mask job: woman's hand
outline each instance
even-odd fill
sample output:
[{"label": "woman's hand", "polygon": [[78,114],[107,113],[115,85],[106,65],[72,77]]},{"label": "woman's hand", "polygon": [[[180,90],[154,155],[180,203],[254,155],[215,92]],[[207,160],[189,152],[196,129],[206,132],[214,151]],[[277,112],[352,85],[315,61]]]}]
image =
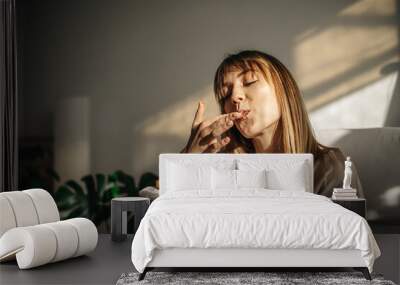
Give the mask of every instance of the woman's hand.
[{"label": "woman's hand", "polygon": [[207,120],[203,119],[205,108],[204,103],[199,102],[198,108],[195,115],[192,125],[191,132],[187,145],[181,152],[186,153],[214,153],[219,151],[223,147],[227,145],[230,141],[230,137],[221,138],[221,135],[234,126],[234,121],[243,117],[242,113],[238,112],[234,112],[217,116],[217,117]]}]

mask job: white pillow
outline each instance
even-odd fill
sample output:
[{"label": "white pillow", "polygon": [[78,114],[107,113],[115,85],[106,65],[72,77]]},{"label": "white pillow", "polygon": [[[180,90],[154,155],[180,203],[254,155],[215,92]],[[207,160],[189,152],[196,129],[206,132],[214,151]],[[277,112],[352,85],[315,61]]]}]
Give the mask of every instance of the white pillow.
[{"label": "white pillow", "polygon": [[314,182],[308,180],[309,175],[307,166],[306,161],[282,160],[277,159],[275,160],[269,160],[254,159],[250,160],[238,160],[237,164],[240,170],[255,170],[266,169],[267,183],[267,188],[274,190],[307,191],[305,190],[310,188],[309,184]]},{"label": "white pillow", "polygon": [[237,184],[238,189],[242,188],[267,188],[267,172],[264,168],[264,170],[236,170]]},{"label": "white pillow", "polygon": [[212,188],[215,190],[223,189],[228,190],[236,190],[237,188],[236,175],[236,170],[226,169],[220,169],[212,168]]},{"label": "white pillow", "polygon": [[232,191],[237,190],[241,188],[267,188],[267,181],[266,170],[226,170],[212,168],[212,184],[213,190],[228,190]]},{"label": "white pillow", "polygon": [[188,167],[183,165],[172,163],[168,163],[168,172],[167,187],[169,191],[181,191],[197,189],[211,190],[211,167],[205,166],[192,166]]},{"label": "white pillow", "polygon": [[269,189],[278,190],[301,191],[306,191],[307,187],[307,172],[306,165],[303,161],[302,163],[294,164],[291,168],[284,171],[276,169],[269,170],[267,173],[268,187]]}]

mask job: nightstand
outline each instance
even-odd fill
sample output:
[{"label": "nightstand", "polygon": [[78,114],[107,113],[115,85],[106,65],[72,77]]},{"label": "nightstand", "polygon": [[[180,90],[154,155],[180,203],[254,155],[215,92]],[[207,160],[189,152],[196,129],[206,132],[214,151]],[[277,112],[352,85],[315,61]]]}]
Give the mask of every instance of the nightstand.
[{"label": "nightstand", "polygon": [[132,212],[134,215],[134,234],[138,228],[142,218],[143,218],[150,204],[150,199],[142,197],[119,197],[111,199],[111,237],[113,241],[124,241],[127,236],[127,212]]},{"label": "nightstand", "polygon": [[347,209],[352,211],[356,213],[364,218],[366,218],[366,199],[362,198],[358,198],[356,199],[331,199],[333,202],[338,204]]}]

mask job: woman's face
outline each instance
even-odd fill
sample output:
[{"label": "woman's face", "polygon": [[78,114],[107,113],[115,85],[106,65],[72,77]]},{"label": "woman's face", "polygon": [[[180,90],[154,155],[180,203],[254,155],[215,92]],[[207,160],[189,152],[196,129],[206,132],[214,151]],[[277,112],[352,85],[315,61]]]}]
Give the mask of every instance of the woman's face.
[{"label": "woman's face", "polygon": [[250,140],[260,135],[279,120],[281,116],[281,114],[274,89],[265,79],[263,75],[258,71],[252,71],[234,70],[227,73],[224,79],[223,96],[225,113],[229,113],[234,111],[249,110],[249,112],[246,119],[236,120],[235,125],[242,135]]}]

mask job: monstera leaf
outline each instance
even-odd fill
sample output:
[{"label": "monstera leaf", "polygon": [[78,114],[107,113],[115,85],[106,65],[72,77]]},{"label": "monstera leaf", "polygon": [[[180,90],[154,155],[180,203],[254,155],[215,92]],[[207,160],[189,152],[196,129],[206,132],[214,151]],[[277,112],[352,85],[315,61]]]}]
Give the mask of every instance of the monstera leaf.
[{"label": "monstera leaf", "polygon": [[157,181],[159,178],[158,176],[153,173],[149,172],[145,172],[141,177],[139,181],[139,189],[142,189],[148,186],[151,186],[156,187]]},{"label": "monstera leaf", "polygon": [[134,178],[120,170],[118,170],[108,175],[100,174],[82,176],[81,183],[71,180],[67,181],[56,190],[55,195],[55,199],[60,212],[61,219],[67,219],[77,217],[85,217],[90,219],[97,225],[109,219],[110,215],[111,199],[115,197],[126,196],[138,196],[138,190],[135,184]]}]

